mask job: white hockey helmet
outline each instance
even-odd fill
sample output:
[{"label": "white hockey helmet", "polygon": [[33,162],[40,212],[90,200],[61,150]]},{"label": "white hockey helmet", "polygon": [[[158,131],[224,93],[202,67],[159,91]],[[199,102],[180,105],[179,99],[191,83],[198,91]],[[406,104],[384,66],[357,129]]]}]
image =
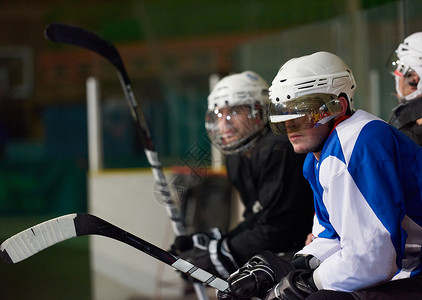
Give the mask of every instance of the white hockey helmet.
[{"label": "white hockey helmet", "polygon": [[[267,123],[267,108],[269,103],[268,90],[268,83],[261,77],[253,71],[246,71],[244,72],[231,75],[225,77],[218,82],[208,97],[208,109],[206,115],[205,126],[209,137],[212,143],[221,151],[225,154],[231,154],[244,151],[252,147],[260,138]],[[247,116],[245,120],[241,122],[242,126],[236,125],[235,121],[239,120],[242,114]],[[226,132],[223,132],[222,126],[225,127]],[[224,126],[222,121],[224,118]]]},{"label": "white hockey helmet", "polygon": [[417,86],[417,90],[408,95],[403,95],[399,87],[399,80],[404,76],[408,76],[414,71],[422,79],[422,32],[417,32],[408,36],[397,48],[392,55],[390,59],[387,64],[387,67],[391,74],[395,76],[396,86],[396,91],[400,100],[411,100],[421,95],[422,93],[422,80],[419,80]]},{"label": "white hockey helmet", "polygon": [[355,79],[351,70],[342,59],[332,53],[326,52],[316,52],[316,53],[289,60],[282,66],[275,77],[269,90],[269,94],[272,102],[269,113],[271,128],[276,135],[286,131],[285,125],[285,121],[306,117],[310,127],[315,127],[325,123],[334,118],[341,109],[340,103],[338,99],[340,95],[346,97],[349,105],[348,110],[349,115],[354,111],[353,102],[353,98],[356,87]]}]

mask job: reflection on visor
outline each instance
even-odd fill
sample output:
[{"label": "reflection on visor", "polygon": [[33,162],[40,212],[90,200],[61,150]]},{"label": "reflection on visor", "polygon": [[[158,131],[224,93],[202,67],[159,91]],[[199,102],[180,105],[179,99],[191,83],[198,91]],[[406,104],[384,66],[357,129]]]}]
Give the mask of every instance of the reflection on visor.
[{"label": "reflection on visor", "polygon": [[298,114],[296,115],[271,115],[269,116],[270,120],[270,122],[275,123],[283,122],[294,119],[299,118],[305,116],[305,114]]},{"label": "reflection on visor", "polygon": [[270,125],[274,134],[283,134],[287,132],[292,132],[312,128],[325,124],[336,116],[341,110],[341,106],[337,96],[330,94],[310,94],[282,103],[270,105],[269,114]]},{"label": "reflection on visor", "polygon": [[[416,72],[411,68],[409,67],[403,75],[405,78],[409,78]],[[416,84],[415,87],[417,84],[416,82]]]},{"label": "reflection on visor", "polygon": [[[396,71],[397,70],[399,71],[396,72],[401,72],[399,70],[400,60],[398,56],[396,51],[394,51],[390,58],[387,62],[387,66],[386,66],[388,71],[393,75],[395,75]],[[398,74],[396,74],[400,76],[402,75]]]},{"label": "reflection on visor", "polygon": [[396,50],[391,56],[387,63],[387,69],[392,75],[396,75],[402,77],[410,77],[415,71],[411,68],[402,63],[401,62],[400,58],[398,56]]}]

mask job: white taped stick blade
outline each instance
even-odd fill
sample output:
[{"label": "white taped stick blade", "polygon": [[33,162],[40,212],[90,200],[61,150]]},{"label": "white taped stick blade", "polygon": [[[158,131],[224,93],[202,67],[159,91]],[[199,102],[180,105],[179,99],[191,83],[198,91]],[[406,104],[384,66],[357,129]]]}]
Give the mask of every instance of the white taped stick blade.
[{"label": "white taped stick blade", "polygon": [[178,259],[171,265],[178,270],[188,274],[194,278],[205,284],[210,286],[222,292],[226,292],[229,287],[227,282],[205,271],[182,259]]},{"label": "white taped stick blade", "polygon": [[77,215],[78,214],[69,214],[41,223],[19,233],[9,238],[0,245],[3,260],[11,260],[7,262],[17,263],[53,245],[63,241],[77,236],[74,221]]}]

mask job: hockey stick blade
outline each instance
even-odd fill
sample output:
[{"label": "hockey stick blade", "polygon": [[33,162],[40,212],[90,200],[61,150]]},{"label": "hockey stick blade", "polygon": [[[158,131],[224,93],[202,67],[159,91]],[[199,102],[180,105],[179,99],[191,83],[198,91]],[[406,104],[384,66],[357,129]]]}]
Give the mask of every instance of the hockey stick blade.
[{"label": "hockey stick blade", "polygon": [[77,213],[66,215],[46,221],[23,231],[5,240],[0,246],[0,251],[2,260],[7,263],[17,263],[47,248],[56,244],[75,237],[87,235],[98,235],[114,239],[129,245],[153,257],[190,276],[203,283],[223,292],[228,292],[228,284],[227,282],[160,248],[94,215]]}]

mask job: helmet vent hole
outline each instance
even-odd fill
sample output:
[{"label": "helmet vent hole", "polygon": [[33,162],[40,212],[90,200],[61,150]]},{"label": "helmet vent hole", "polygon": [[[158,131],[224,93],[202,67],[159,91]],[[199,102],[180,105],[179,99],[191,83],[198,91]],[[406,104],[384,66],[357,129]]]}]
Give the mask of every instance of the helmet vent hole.
[{"label": "helmet vent hole", "polygon": [[294,85],[298,88],[296,89],[306,89],[314,87],[315,84],[316,86],[316,80],[309,80],[311,81],[302,82]]},{"label": "helmet vent hole", "polygon": [[318,86],[320,86],[327,85],[327,81],[328,82],[326,78],[322,79],[319,79],[317,85]]},{"label": "helmet vent hole", "polygon": [[305,86],[301,86],[297,88],[299,89],[306,89],[311,88],[314,86],[312,85],[309,85]]}]

